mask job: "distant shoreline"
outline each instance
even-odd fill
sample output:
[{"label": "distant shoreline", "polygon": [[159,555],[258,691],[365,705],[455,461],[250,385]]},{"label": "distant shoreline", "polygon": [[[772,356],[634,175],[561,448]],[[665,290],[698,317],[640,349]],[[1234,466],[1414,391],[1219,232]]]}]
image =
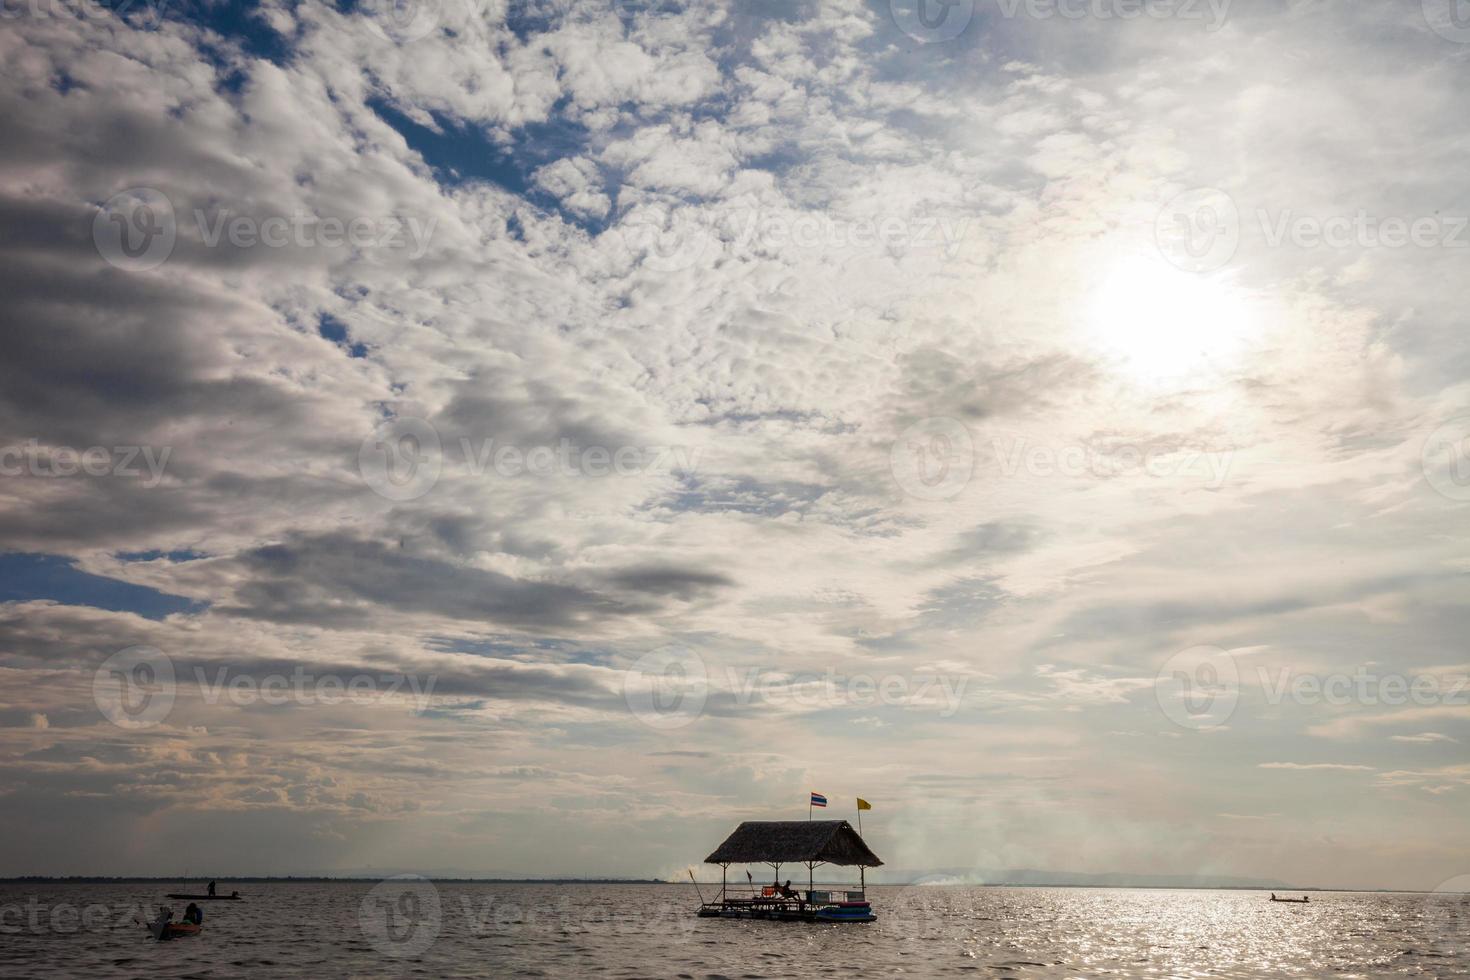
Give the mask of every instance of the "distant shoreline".
[{"label": "distant shoreline", "polygon": [[[215,876],[211,879],[194,876],[184,879],[179,877],[117,876],[22,876],[0,877],[0,884],[143,884],[202,885],[210,880],[232,884],[305,883],[359,883],[376,882],[406,874],[401,872],[389,875],[298,876],[235,877],[231,876]],[[447,877],[424,875],[419,877],[436,883],[527,884],[670,884],[665,880],[629,878],[574,878],[570,877],[534,878]]]},{"label": "distant shoreline", "polygon": [[[1262,887],[1243,885],[1199,886],[1191,885],[1138,885],[995,882],[973,883],[958,882],[950,884],[924,884],[916,887],[1114,889],[1168,891],[1218,891],[1275,892],[1290,895],[1296,893],[1348,893],[1431,894],[1424,890],[1380,888],[1327,887],[1293,885]],[[644,878],[578,878],[444,877],[428,875],[425,880],[445,884],[580,885],[660,885],[687,886],[689,882]],[[129,876],[0,876],[0,885],[53,884],[125,884],[202,885],[209,878],[196,878]],[[218,876],[212,880],[230,885],[273,884],[371,883],[398,875],[345,875],[341,876],[287,876],[241,877]],[[869,887],[915,887],[914,882],[869,883]],[[700,885],[719,882],[700,881]]]}]

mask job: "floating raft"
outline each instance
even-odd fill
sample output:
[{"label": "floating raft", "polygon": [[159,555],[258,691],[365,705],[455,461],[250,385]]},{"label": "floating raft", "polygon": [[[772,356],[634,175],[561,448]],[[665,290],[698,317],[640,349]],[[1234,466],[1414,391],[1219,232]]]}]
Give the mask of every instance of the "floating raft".
[{"label": "floating raft", "polygon": [[[743,822],[704,862],[722,867],[721,891],[718,900],[702,903],[697,913],[698,917],[819,923],[870,922],[877,920],[861,884],[856,891],[818,890],[812,882],[815,867],[826,864],[859,868],[861,872],[883,864],[847,821]],[[778,882],[782,864],[799,864],[808,867],[809,888],[803,893],[776,886],[763,886],[758,894],[733,894],[725,877],[731,864],[763,864],[774,868]]]},{"label": "floating raft", "polygon": [[796,922],[871,922],[877,919],[868,901],[816,902],[805,901],[773,902],[756,899],[727,898],[718,902],[704,903],[697,913],[699,917]]}]

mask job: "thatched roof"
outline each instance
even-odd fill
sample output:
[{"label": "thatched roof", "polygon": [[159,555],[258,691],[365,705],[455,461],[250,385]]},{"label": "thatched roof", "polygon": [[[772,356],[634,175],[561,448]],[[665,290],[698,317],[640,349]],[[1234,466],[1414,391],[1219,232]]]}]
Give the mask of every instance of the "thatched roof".
[{"label": "thatched roof", "polygon": [[713,864],[796,863],[818,862],[837,865],[877,867],[883,864],[846,820],[818,821],[743,822],[704,862]]}]

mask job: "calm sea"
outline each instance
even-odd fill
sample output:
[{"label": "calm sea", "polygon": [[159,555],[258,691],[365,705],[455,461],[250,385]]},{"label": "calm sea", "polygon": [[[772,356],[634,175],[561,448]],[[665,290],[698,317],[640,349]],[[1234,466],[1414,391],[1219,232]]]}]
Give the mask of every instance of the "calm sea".
[{"label": "calm sea", "polygon": [[133,918],[163,902],[164,887],[131,885],[0,886],[0,975],[8,977],[382,977],[574,976],[593,972],[615,977],[935,976],[1181,978],[1470,977],[1470,897],[1358,893],[1317,894],[1309,905],[1272,904],[1255,892],[1027,888],[873,887],[868,891],[881,920],[869,925],[754,923],[694,918],[698,899],[690,885],[461,885],[392,880],[384,884],[275,884],[242,886],[246,901],[208,904],[203,935],[164,943],[150,942]]}]

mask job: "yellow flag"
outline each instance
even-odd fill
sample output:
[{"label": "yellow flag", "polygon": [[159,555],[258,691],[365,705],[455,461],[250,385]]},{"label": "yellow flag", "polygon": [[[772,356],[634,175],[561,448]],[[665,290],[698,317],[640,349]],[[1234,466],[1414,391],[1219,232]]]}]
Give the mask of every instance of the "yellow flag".
[{"label": "yellow flag", "polygon": [[867,801],[861,798],[857,798],[857,810],[871,810],[872,808],[871,804]]}]

